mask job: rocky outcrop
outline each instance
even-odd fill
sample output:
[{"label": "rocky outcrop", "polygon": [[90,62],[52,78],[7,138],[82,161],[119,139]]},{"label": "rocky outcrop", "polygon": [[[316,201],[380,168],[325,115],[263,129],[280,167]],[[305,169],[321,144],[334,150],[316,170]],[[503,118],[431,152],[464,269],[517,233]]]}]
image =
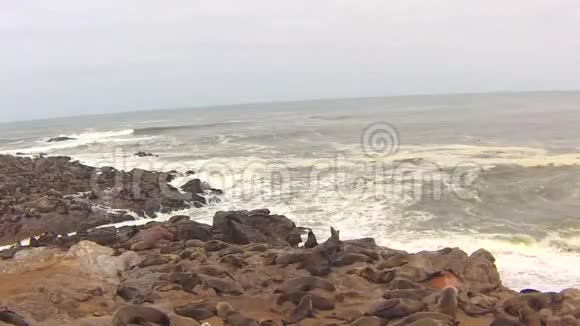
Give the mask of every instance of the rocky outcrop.
[{"label": "rocky outcrop", "polygon": [[[0,294],[6,307],[5,318],[17,316],[34,324],[51,325],[87,325],[135,322],[135,314],[146,313],[146,321],[167,324],[197,325],[207,321],[211,324],[248,325],[274,325],[293,324],[316,325],[469,325],[575,325],[579,321],[580,290],[568,289],[558,293],[514,292],[502,286],[492,254],[482,249],[470,255],[456,248],[409,253],[378,246],[372,238],[342,241],[338,230],[331,229],[330,237],[319,245],[311,241],[308,247],[299,247],[285,236],[300,231],[291,221],[266,210],[217,212],[212,226],[193,221],[187,216],[175,216],[166,222],[151,222],[145,225],[104,231],[89,230],[76,238],[61,240],[58,248],[15,247],[0,263]],[[22,277],[50,278],[51,287],[45,284],[40,292],[34,282],[18,283]],[[88,240],[84,237],[101,240],[106,246]],[[237,231],[228,230],[234,222]]]},{"label": "rocky outcrop", "polygon": [[[127,172],[108,167],[94,168],[72,161],[69,157],[29,158],[0,155],[0,235],[0,245],[12,243],[33,236],[44,234],[48,237],[79,231],[87,230],[99,225],[122,222],[133,218],[129,212],[143,216],[155,216],[157,212],[168,212],[193,206],[201,207],[207,203],[205,198],[193,193],[181,192],[167,183],[173,176],[168,173],[153,172],[137,169]],[[42,241],[36,245],[48,245]]]}]

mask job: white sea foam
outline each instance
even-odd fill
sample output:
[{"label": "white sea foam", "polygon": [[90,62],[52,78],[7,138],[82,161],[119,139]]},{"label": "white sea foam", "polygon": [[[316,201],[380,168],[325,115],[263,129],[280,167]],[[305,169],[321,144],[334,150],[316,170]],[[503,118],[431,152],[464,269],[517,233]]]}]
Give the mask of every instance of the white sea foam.
[{"label": "white sea foam", "polygon": [[24,152],[28,154],[46,153],[78,147],[83,145],[105,143],[124,143],[141,141],[153,137],[140,137],[142,138],[131,137],[134,131],[133,129],[124,129],[126,130],[110,131],[87,131],[77,134],[62,134],[57,137],[68,137],[74,139],[58,142],[48,142],[49,138],[40,139],[32,146],[21,148],[15,148],[1,151],[6,154],[14,154],[18,152]]}]

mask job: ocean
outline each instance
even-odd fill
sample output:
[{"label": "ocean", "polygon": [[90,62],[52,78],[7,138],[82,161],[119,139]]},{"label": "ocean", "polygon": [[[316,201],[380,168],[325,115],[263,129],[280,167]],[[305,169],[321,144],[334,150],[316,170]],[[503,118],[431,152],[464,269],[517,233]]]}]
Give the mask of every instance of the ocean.
[{"label": "ocean", "polygon": [[[580,286],[580,127],[580,92],[541,92],[415,96],[251,104],[172,110],[163,110],[88,116],[0,124],[0,154],[67,155],[88,165],[111,166],[122,169],[176,170],[184,174],[172,182],[176,187],[192,178],[198,177],[225,191],[221,203],[156,217],[163,220],[182,212],[199,221],[210,223],[215,211],[264,208],[291,218],[300,226],[312,228],[320,239],[326,239],[331,225],[340,230],[342,238],[374,237],[380,245],[409,251],[432,250],[450,246],[459,247],[469,253],[483,247],[494,254],[505,285],[515,289],[530,288],[546,291]],[[46,140],[58,136],[69,136],[76,140],[52,143]],[[142,158],[132,155],[138,151],[150,152],[159,156]],[[184,175],[189,169],[197,173],[193,176]]]}]

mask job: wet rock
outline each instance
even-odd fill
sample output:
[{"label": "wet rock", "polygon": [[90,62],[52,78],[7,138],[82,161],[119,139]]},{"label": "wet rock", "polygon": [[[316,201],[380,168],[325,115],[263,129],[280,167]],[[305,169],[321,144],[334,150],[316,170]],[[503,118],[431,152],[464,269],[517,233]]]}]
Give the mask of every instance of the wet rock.
[{"label": "wet rock", "polygon": [[144,157],[158,157],[158,155],[153,154],[153,153],[141,151],[139,151],[135,153],[132,155],[143,158]]},{"label": "wet rock", "polygon": [[92,229],[86,232],[86,234],[82,236],[83,239],[94,242],[100,245],[111,245],[117,242],[117,229],[114,227],[105,227],[103,228],[98,228]]},{"label": "wet rock", "polygon": [[54,137],[47,140],[47,142],[62,142],[67,141],[76,140],[76,138],[68,137],[64,136],[60,136],[58,137]]},{"label": "wet rock", "polygon": [[201,194],[210,189],[209,185],[205,184],[199,179],[193,179],[181,186],[181,189],[185,192],[187,192],[197,194]]},{"label": "wet rock", "polygon": [[186,240],[197,239],[205,242],[211,240],[212,238],[211,226],[193,221],[182,220],[175,222],[176,234],[176,240]]}]

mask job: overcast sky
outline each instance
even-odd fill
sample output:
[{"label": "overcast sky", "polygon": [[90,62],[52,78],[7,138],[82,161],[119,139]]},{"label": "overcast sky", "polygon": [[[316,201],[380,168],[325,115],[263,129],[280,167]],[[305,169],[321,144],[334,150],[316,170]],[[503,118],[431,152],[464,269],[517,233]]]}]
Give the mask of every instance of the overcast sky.
[{"label": "overcast sky", "polygon": [[82,114],[251,102],[318,98],[375,96],[424,93],[573,89],[580,89],[580,0],[403,0],[395,1],[377,0],[327,1],[299,0],[283,1],[261,0],[204,1],[102,0],[0,0],[0,121],[6,121]]}]

